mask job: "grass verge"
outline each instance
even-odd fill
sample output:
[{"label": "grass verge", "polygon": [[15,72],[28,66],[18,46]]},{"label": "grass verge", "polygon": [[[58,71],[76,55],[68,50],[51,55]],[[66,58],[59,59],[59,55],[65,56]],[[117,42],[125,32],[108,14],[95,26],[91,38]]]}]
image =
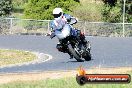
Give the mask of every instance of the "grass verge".
[{"label": "grass verge", "polygon": [[12,64],[20,63],[27,62],[31,61],[37,58],[36,55],[30,52],[19,50],[9,50],[1,49],[0,52],[0,66],[4,66]]},{"label": "grass verge", "polygon": [[[126,84],[86,84],[83,86],[78,85],[75,78],[71,77],[69,78],[54,79],[49,79],[38,81],[23,82],[19,81],[17,82],[11,83],[0,85],[0,88],[132,88],[132,83]],[[132,76],[132,73],[131,74]]]},{"label": "grass verge", "polygon": [[[36,80],[32,80],[28,81],[30,80],[23,81],[17,80],[6,84],[2,84],[1,83],[0,88],[132,88],[132,82],[128,84],[86,84],[82,86],[78,85],[76,81],[75,75],[71,77],[66,76],[68,77],[59,78],[51,79],[55,77],[53,76],[58,76],[56,75],[58,73],[56,71],[56,74],[55,73],[49,73],[51,72],[47,73],[49,72],[45,73],[43,74],[45,75],[40,74],[38,75],[47,79]],[[126,73],[131,75],[132,77],[132,70],[129,70],[129,72],[125,72],[125,75]],[[46,78],[46,74],[51,74],[50,77],[51,78]],[[61,72],[60,75],[64,74],[65,73]],[[69,71],[67,74],[70,73]],[[99,72],[97,71],[96,71],[97,73]],[[21,76],[25,77],[22,75],[21,75]],[[106,70],[105,71],[106,73]]]}]

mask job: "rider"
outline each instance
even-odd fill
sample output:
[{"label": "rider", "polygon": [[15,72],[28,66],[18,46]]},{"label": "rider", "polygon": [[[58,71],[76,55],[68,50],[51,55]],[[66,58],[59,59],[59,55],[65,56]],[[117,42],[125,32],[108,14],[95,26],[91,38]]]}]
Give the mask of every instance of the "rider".
[{"label": "rider", "polygon": [[[60,8],[55,8],[53,11],[54,20],[50,22],[50,26],[52,30],[50,31],[53,32],[55,31],[53,30],[60,30],[65,26],[63,25],[69,24],[71,28],[71,35],[76,37],[78,40],[82,42],[84,46],[87,46],[87,40],[86,42],[85,37],[83,33],[81,33],[81,31],[74,28],[70,25],[70,22],[74,21],[74,24],[77,23],[77,19],[76,18],[71,16],[71,15],[63,13],[62,9]],[[69,53],[69,52],[64,50],[62,45],[61,44],[57,44],[56,48],[60,51],[62,52],[66,52],[70,55],[70,59],[74,57]],[[51,36],[52,39],[54,36]]]}]

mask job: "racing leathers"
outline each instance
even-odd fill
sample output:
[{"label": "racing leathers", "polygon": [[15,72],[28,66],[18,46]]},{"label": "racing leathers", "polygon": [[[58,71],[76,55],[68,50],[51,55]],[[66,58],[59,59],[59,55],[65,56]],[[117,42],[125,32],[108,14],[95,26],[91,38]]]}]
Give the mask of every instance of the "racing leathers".
[{"label": "racing leathers", "polygon": [[[71,16],[68,14],[63,14],[62,19],[58,20],[52,20],[50,23],[50,28],[52,29],[51,32],[54,32],[56,30],[60,30],[61,31],[65,25],[68,25],[70,27],[71,31],[71,36],[75,37],[79,40],[77,41],[81,41],[85,47],[87,44],[87,40],[86,42],[85,37],[83,33],[81,33],[81,31],[74,28],[70,25],[71,21],[73,24],[77,23],[77,19],[76,18]],[[59,44],[57,44],[56,48],[60,51],[66,53],[67,53],[71,56],[69,57],[72,58],[74,57],[68,52],[70,51],[65,51],[65,49],[63,49],[63,47],[61,43],[61,40]],[[50,37],[52,38],[55,36],[53,35]]]}]

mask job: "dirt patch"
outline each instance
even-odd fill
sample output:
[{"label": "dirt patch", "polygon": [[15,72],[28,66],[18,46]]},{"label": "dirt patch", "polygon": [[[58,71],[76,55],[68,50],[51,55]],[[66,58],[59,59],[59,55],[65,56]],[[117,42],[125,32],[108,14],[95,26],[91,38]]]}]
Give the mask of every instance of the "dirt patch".
[{"label": "dirt patch", "polygon": [[[70,77],[75,77],[78,72],[77,70],[70,70],[66,71],[46,71],[42,72],[26,73],[16,73],[4,74],[0,74],[0,84],[1,84],[17,81],[33,81],[37,80],[52,79],[56,79]],[[95,68],[87,69],[86,72],[88,74],[121,74],[125,73],[125,74],[131,71],[132,71],[132,67],[122,67],[120,68]]]}]

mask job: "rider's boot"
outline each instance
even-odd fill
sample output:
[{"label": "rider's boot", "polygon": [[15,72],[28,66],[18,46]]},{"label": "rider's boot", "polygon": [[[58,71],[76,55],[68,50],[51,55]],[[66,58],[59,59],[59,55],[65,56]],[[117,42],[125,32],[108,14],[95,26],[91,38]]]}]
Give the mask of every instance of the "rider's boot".
[{"label": "rider's boot", "polygon": [[87,49],[90,53],[91,47],[91,45],[89,41],[87,41],[86,46],[86,51]]},{"label": "rider's boot", "polygon": [[80,32],[82,31],[78,30],[77,33],[77,37],[78,41],[81,41],[85,47],[85,44],[86,46],[87,40],[85,38],[84,34]]},{"label": "rider's boot", "polygon": [[84,46],[85,48],[86,46],[86,50],[87,48],[90,52],[91,47],[90,42],[86,40],[85,35],[81,33],[80,34],[80,38]]}]

